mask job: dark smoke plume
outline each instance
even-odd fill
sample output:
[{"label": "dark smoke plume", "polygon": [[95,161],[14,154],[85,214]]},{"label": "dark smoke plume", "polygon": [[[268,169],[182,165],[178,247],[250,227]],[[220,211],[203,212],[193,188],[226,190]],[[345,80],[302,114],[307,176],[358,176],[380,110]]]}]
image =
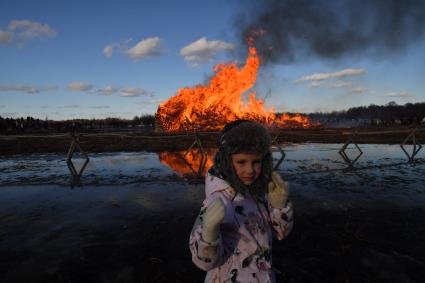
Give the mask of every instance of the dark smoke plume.
[{"label": "dark smoke plume", "polygon": [[284,0],[271,0],[249,1],[242,1],[251,9],[238,19],[237,26],[244,44],[247,36],[263,31],[263,35],[256,38],[255,44],[263,58],[263,62],[287,63],[292,62],[303,56],[317,56],[330,59],[338,59],[345,55],[358,55],[367,54],[384,55],[388,53],[401,51],[411,43],[420,39],[425,30],[425,1],[421,0]]}]

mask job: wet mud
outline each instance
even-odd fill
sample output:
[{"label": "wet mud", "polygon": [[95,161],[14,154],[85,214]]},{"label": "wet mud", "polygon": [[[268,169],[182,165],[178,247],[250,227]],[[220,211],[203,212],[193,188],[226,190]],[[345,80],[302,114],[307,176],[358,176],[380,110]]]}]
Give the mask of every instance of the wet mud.
[{"label": "wet mud", "polygon": [[[27,171],[15,167],[0,178],[0,282],[203,282],[205,272],[193,265],[188,247],[189,234],[204,197],[203,184],[198,180],[180,176],[171,170],[167,170],[144,155],[149,161],[144,170],[142,165],[132,169],[130,165],[123,166],[118,173],[98,165],[97,170],[87,177],[81,186],[71,188],[62,169],[63,163],[54,163],[52,173],[40,174],[38,182],[27,182],[37,169]],[[287,148],[287,157],[278,170],[290,184],[292,198],[295,208],[295,228],[287,239],[273,242],[273,265],[282,272],[277,275],[278,282],[422,282],[425,277],[425,187],[424,182],[425,162],[421,154],[415,164],[406,164],[402,154],[385,151],[377,156],[360,160],[356,170],[347,170],[342,161],[335,159],[334,144],[324,148],[311,145],[300,145]],[[382,147],[371,146],[364,151],[378,152]],[[119,167],[120,158],[112,155],[113,165]],[[9,160],[7,165],[14,167],[19,161]],[[135,156],[124,154],[130,162]],[[54,182],[47,182],[55,176],[60,178]],[[41,169],[51,168],[50,162]],[[141,173],[144,179],[136,179]],[[1,163],[3,170],[8,166]]]}]

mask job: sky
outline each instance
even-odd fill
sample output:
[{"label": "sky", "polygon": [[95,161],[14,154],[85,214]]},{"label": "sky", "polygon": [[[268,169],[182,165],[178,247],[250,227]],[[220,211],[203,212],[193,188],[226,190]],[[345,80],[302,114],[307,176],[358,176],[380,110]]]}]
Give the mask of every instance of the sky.
[{"label": "sky", "polygon": [[[78,1],[37,1],[1,0],[0,5],[0,117],[29,117],[60,120],[68,119],[117,117],[126,118],[155,113],[159,105],[177,93],[179,89],[204,84],[214,75],[213,66],[218,63],[243,62],[248,51],[243,39],[247,29],[260,24],[263,19],[279,19],[277,30],[266,25],[265,32],[270,39],[266,50],[273,50],[273,56],[263,55],[255,88],[257,98],[264,99],[267,110],[271,107],[280,112],[327,112],[372,104],[383,105],[393,101],[399,104],[425,102],[425,49],[424,24],[406,26],[416,32],[393,40],[393,35],[380,39],[379,35],[395,29],[392,25],[362,38],[356,42],[356,36],[339,38],[337,54],[326,52],[333,48],[323,44],[326,53],[309,44],[310,37],[317,43],[329,42],[327,28],[322,35],[316,30],[317,23],[308,26],[309,20],[302,15],[291,22],[285,12],[298,10],[291,6],[291,0],[281,1],[289,6],[279,6],[278,10],[268,7],[259,7],[254,1],[222,0],[192,1]],[[345,15],[338,6],[318,8],[314,0],[318,11],[332,11],[331,15]],[[374,14],[360,23],[367,31],[368,20],[379,17]],[[393,23],[405,19],[404,15],[397,15],[388,22]],[[350,20],[342,22],[329,21],[333,25],[330,31]],[[274,5],[276,1],[264,0],[265,5]],[[415,5],[425,6],[418,1],[410,0]],[[327,18],[319,13],[316,20]],[[292,49],[287,49],[286,43],[291,43]],[[359,5],[359,14],[364,12]],[[346,35],[345,31],[336,35]]]}]

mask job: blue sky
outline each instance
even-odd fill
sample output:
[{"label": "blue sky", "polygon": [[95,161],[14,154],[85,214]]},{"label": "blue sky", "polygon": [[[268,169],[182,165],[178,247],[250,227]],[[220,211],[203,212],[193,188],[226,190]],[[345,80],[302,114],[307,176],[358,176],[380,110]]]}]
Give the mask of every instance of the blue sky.
[{"label": "blue sky", "polygon": [[[0,6],[0,115],[4,117],[32,116],[38,118],[61,119],[114,117],[131,118],[136,115],[155,113],[159,103],[176,94],[180,88],[205,83],[212,74],[214,64],[244,60],[239,56],[245,47],[240,45],[240,36],[233,25],[242,5],[250,2],[221,0],[213,1],[37,1],[2,0]],[[401,52],[380,56],[346,56],[337,60],[326,60],[313,57],[290,64],[261,66],[256,88],[258,98],[265,98],[267,107],[274,106],[277,111],[304,112],[341,110],[356,106],[374,104],[382,105],[392,101],[402,104],[425,101],[424,83],[425,65],[425,39],[419,38]]]}]

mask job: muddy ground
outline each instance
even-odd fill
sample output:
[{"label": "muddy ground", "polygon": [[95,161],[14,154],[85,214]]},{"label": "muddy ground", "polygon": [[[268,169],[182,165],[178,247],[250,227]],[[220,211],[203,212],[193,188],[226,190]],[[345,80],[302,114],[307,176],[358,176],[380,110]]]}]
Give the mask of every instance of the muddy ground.
[{"label": "muddy ground", "polygon": [[[192,264],[188,244],[188,237],[204,196],[203,184],[191,179],[174,178],[158,179],[151,181],[146,180],[128,184],[88,185],[73,188],[65,185],[42,184],[26,186],[17,184],[0,186],[0,282],[203,282],[205,273]],[[280,173],[290,182],[291,194],[295,207],[295,224],[293,232],[286,240],[273,242],[273,263],[282,273],[277,276],[279,282],[423,282],[425,275],[425,186],[423,180],[425,161],[421,159],[414,164],[390,163],[384,166],[374,164],[353,170],[342,170],[332,169],[315,171],[316,167],[310,160],[292,161],[297,164],[296,170],[285,170],[285,163]]]},{"label": "muddy ground", "polygon": [[[85,151],[91,153],[103,152],[138,151],[168,151],[185,150],[195,141],[194,133],[149,133],[141,134],[125,132],[117,132],[115,133],[80,133],[81,148]],[[353,138],[355,142],[359,143],[380,144],[401,144],[408,136],[414,126],[395,126],[391,127],[355,128],[326,128],[298,129],[287,129],[273,130],[273,135],[278,143],[284,143],[288,142],[295,143],[305,142],[328,143],[345,143],[349,138]],[[72,141],[70,134],[22,134],[18,135],[0,135],[0,156],[5,155],[41,153],[67,153]],[[199,132],[198,135],[204,147],[213,147],[218,145],[219,132]],[[425,140],[425,128],[421,125],[416,133],[416,137],[419,143]],[[351,135],[356,132],[355,136]]]}]

